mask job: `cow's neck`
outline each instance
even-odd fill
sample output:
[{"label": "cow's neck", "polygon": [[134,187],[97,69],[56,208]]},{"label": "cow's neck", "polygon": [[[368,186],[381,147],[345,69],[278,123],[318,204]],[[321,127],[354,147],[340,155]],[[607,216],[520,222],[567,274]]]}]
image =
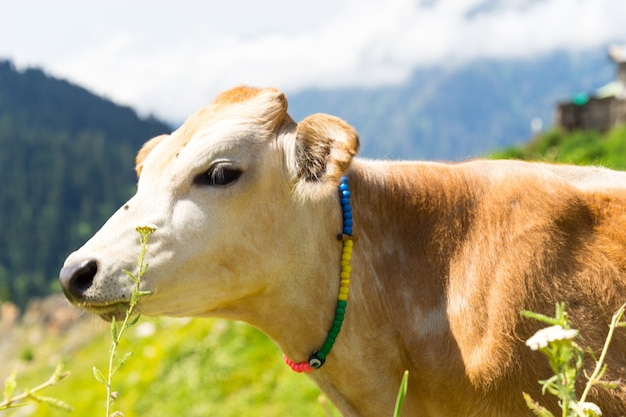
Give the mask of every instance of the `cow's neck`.
[{"label": "cow's neck", "polygon": [[[464,239],[471,221],[472,201],[471,190],[463,174],[448,165],[433,163],[410,163],[362,162],[357,160],[352,169],[351,182],[355,221],[355,233],[359,239],[353,261],[355,291],[364,291],[363,297],[354,297],[355,302],[366,299],[375,302],[397,299],[399,308],[406,304],[401,299],[403,294],[411,294],[413,305],[417,302],[426,308],[432,307],[431,303],[440,304],[446,275],[451,259]],[[416,284],[421,290],[415,291]],[[396,317],[397,312],[389,312]]]},{"label": "cow's neck", "polygon": [[341,207],[334,195],[331,200],[299,205],[292,211],[282,207],[284,218],[297,227],[278,226],[276,234],[276,246],[280,246],[281,258],[273,261],[272,276],[263,277],[263,281],[270,283],[264,291],[218,312],[221,317],[245,321],[257,327],[277,342],[285,355],[295,362],[307,361],[313,351],[318,350],[324,343],[332,324],[337,306],[337,299],[340,283],[340,266],[342,251],[342,242],[336,238],[342,231],[342,220]]},{"label": "cow's neck", "polygon": [[[368,391],[366,381],[375,381],[370,391],[375,392],[378,386],[395,386],[397,381],[382,382],[383,374],[398,378],[409,365],[403,362],[403,347],[397,343],[400,334],[426,327],[428,323],[399,321],[397,317],[432,317],[440,313],[445,321],[445,287],[446,268],[458,242],[462,240],[467,219],[457,217],[468,200],[464,194],[463,178],[438,164],[391,164],[356,161],[348,174],[351,189],[356,241],[353,254],[350,299],[343,328],[324,367],[310,374],[335,403],[345,403],[352,389]],[[321,223],[311,222],[305,236],[315,237],[315,241],[297,254],[301,260],[289,277],[281,277],[281,287],[270,296],[265,294],[257,300],[247,300],[244,312],[239,311],[232,317],[245,320],[258,327],[276,341],[287,356],[297,362],[306,361],[311,353],[323,343],[333,320],[339,286],[341,243],[334,238],[341,229],[341,209],[335,200],[322,207],[323,213],[308,213],[307,217],[321,219]],[[344,379],[347,374],[359,381],[360,385]],[[378,356],[387,358],[372,366]],[[394,397],[395,392],[375,394]],[[383,364],[394,369],[381,370]]]},{"label": "cow's neck", "polygon": [[[350,299],[343,330],[324,368],[311,374],[324,387],[325,379],[345,397],[356,398],[366,407],[382,403],[374,400],[370,405],[361,398],[383,396],[391,399],[383,401],[392,404],[397,392],[378,392],[381,386],[397,387],[404,370],[409,369],[417,377],[419,365],[408,357],[434,358],[438,353],[424,351],[416,355],[415,349],[429,349],[447,351],[453,342],[447,324],[445,293],[451,260],[462,243],[471,222],[472,190],[462,172],[441,164],[419,163],[379,163],[356,160],[349,173],[354,219],[354,234],[358,240],[354,245]],[[370,415],[389,415],[389,410],[383,410]],[[354,387],[354,381],[359,381],[359,387]],[[351,381],[344,378],[350,374]]]}]

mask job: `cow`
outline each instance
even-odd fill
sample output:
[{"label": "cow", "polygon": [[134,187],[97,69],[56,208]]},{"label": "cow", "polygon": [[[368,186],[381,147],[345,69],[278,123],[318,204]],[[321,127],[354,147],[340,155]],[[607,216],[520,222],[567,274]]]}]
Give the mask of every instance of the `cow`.
[{"label": "cow", "polygon": [[[369,160],[355,157],[360,144],[356,131],[341,119],[325,114],[310,115],[297,123],[288,115],[286,95],[274,88],[238,87],[220,94],[211,104],[189,117],[175,132],[148,141],[137,156],[137,193],[82,247],[68,256],[60,273],[60,283],[69,301],[108,320],[129,304],[134,283],[122,272],[135,270],[139,246],[135,226],[151,225],[157,230],[150,236],[149,265],[140,287],[151,295],[139,298],[138,311],[149,316],[219,317],[248,322],[272,337],[294,369],[305,372],[345,416],[391,416],[404,370],[409,370],[408,390],[402,416],[531,416],[521,393],[526,392],[554,411],[558,402],[542,395],[538,381],[551,375],[546,358],[523,343],[543,325],[520,315],[523,309],[551,315],[557,302],[565,302],[573,327],[580,330],[579,344],[599,354],[613,313],[626,301],[626,173],[600,168],[513,161],[478,160],[454,163]],[[622,386],[613,391],[595,387],[589,396],[608,415],[626,415],[626,392]],[[618,329],[606,359],[608,379],[626,378],[626,335]],[[342,286],[348,288],[339,330],[320,361],[319,350],[334,329]],[[344,225],[346,216],[351,223],[347,234]]]}]

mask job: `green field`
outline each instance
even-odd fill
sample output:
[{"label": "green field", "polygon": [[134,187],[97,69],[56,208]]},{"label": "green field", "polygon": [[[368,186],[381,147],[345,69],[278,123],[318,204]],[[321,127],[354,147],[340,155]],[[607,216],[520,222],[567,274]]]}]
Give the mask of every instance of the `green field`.
[{"label": "green field", "polygon": [[[182,320],[143,318],[125,335],[119,348],[119,357],[130,350],[135,354],[115,376],[112,387],[120,394],[112,409],[122,411],[126,417],[137,416],[272,416],[325,416],[328,405],[317,388],[306,376],[293,373],[283,362],[279,348],[261,332],[244,323],[207,319]],[[15,342],[14,358],[0,366],[0,378],[4,379],[12,369],[18,370],[18,390],[36,385],[47,379],[59,361],[72,374],[41,394],[64,400],[76,410],[70,414],[43,404],[2,412],[6,416],[57,416],[67,415],[92,416],[105,415],[105,389],[92,375],[92,366],[105,371],[110,343],[109,326],[98,318],[85,317],[61,335],[34,324],[13,329],[11,336]]]},{"label": "green field", "polygon": [[552,130],[540,136],[523,146],[506,149],[492,154],[491,158],[509,158],[529,160],[540,160],[550,162],[568,163],[580,165],[598,165],[620,170],[626,170],[626,127],[621,127],[603,134],[593,131],[577,131],[568,134],[558,130]]}]

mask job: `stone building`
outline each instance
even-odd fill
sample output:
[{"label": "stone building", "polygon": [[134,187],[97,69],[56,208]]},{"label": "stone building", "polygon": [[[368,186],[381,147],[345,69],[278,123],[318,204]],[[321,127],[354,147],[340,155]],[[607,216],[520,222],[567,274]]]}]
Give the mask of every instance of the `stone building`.
[{"label": "stone building", "polygon": [[576,94],[571,100],[559,103],[556,110],[556,124],[567,131],[578,130],[592,130],[605,131],[617,125],[626,125],[626,46],[620,46],[614,45],[609,48],[609,56],[617,65],[617,76],[615,80],[598,89],[592,95]]}]

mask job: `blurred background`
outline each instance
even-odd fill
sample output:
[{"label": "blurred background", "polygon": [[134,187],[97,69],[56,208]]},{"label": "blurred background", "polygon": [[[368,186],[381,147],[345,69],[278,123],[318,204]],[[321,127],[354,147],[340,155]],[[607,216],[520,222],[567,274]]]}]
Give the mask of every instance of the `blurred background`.
[{"label": "blurred background", "polygon": [[[135,192],[134,157],[144,140],[174,130],[193,112],[211,101],[216,94],[235,85],[274,86],[287,93],[292,118],[299,120],[314,112],[326,112],[343,118],[361,133],[361,157],[458,161],[479,157],[512,157],[602,165],[626,169],[626,53],[610,47],[626,43],[626,2],[611,0],[319,0],[315,2],[235,0],[225,2],[161,1],[0,0],[0,289],[0,380],[15,369],[34,382],[58,361],[74,362],[72,389],[83,389],[92,383],[89,352],[105,354],[100,325],[72,310],[58,295],[57,274],[67,254],[87,240],[117,208]],[[188,359],[179,375],[155,368],[134,375],[154,397],[127,396],[126,415],[285,415],[294,397],[278,387],[309,383],[284,371],[278,350],[255,330],[222,321],[182,322],[151,320],[156,336],[147,340],[137,335],[145,360],[169,366]],[[327,415],[314,386],[304,385],[299,415]],[[235,369],[250,366],[262,377],[265,392],[246,392],[248,381]],[[183,333],[188,326],[198,344],[159,344],[159,340]],[[156,407],[165,395],[174,406],[167,414]],[[78,409],[92,410],[91,394],[78,401]],[[35,416],[55,412],[43,406],[27,409]],[[226,369],[210,376],[198,371],[208,367]],[[257,369],[250,358],[262,358],[266,368]],[[222,354],[207,352],[218,343],[225,347]],[[215,392],[198,391],[200,385]],[[196,402],[194,392],[203,394]]]}]

